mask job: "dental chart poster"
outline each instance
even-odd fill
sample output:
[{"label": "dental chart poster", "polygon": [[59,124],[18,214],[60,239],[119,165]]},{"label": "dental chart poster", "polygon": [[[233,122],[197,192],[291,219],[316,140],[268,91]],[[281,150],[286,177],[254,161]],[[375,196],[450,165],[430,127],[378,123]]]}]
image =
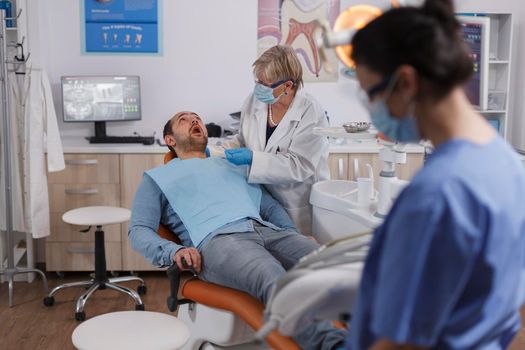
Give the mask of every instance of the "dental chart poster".
[{"label": "dental chart poster", "polygon": [[[295,50],[303,67],[303,79],[307,82],[334,82],[338,80],[337,68],[331,73],[327,72],[319,56],[314,37],[316,31],[321,30],[315,26],[316,20],[321,19],[328,20],[332,28],[340,11],[340,0],[258,0],[258,39],[257,43],[259,55],[272,46],[279,44],[292,46]],[[333,50],[326,50],[327,57],[332,67],[338,67],[338,60]]]},{"label": "dental chart poster", "polygon": [[136,53],[159,53],[158,18],[158,0],[84,0],[85,36],[85,52]]}]

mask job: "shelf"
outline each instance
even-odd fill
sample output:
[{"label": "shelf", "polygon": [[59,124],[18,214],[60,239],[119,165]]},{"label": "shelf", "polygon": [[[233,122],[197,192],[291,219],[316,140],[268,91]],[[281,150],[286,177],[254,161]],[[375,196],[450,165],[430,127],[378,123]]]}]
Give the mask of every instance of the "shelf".
[{"label": "shelf", "polygon": [[503,114],[507,112],[504,110],[479,110],[479,113],[484,114]]},{"label": "shelf", "polygon": [[8,31],[17,31],[17,28],[15,27],[6,27],[5,30]]},{"label": "shelf", "polygon": [[489,60],[489,64],[508,64],[511,63],[507,60]]}]

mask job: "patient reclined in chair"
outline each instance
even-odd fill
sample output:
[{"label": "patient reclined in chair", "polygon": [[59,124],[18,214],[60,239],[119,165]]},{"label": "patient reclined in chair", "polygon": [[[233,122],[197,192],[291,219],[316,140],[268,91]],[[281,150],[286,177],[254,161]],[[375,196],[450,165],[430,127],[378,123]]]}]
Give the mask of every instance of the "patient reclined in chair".
[{"label": "patient reclined in chair", "polygon": [[[178,114],[170,120],[172,143],[179,158],[161,167],[150,170],[145,174],[139,187],[133,204],[129,235],[132,246],[156,266],[168,266],[176,263],[182,268],[191,268],[203,280],[247,292],[264,303],[269,300],[276,280],[297,263],[299,259],[316,249],[318,245],[297,232],[283,207],[259,186],[246,183],[246,168],[235,166],[220,158],[206,158],[205,149],[207,141],[206,131],[199,117],[189,111]],[[293,337],[303,349],[335,349],[343,344],[345,333],[332,327],[330,323],[326,322],[310,326]],[[162,238],[156,234],[159,223],[165,224],[172,232],[176,232],[182,243],[178,245]],[[188,266],[182,265],[182,257],[186,260]]]}]

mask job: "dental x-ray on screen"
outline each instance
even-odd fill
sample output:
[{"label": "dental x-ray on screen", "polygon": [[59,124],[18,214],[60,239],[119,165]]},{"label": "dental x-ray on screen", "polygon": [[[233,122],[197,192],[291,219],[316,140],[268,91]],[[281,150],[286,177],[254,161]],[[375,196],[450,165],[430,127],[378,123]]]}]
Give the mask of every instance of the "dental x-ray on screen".
[{"label": "dental x-ray on screen", "polygon": [[139,76],[68,76],[62,78],[63,115],[66,122],[80,122],[132,120],[141,120],[140,87]]}]

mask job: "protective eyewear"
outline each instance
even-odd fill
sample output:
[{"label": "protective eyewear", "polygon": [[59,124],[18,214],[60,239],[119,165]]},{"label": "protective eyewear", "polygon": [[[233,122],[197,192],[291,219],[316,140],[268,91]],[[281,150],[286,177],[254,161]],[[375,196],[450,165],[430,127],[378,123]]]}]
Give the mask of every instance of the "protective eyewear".
[{"label": "protective eyewear", "polygon": [[391,85],[392,79],[392,75],[389,76],[383,79],[383,80],[367,89],[368,90],[359,89],[358,94],[358,98],[361,103],[365,108],[370,109],[371,102],[377,94],[381,93],[388,89]]},{"label": "protective eyewear", "polygon": [[388,88],[390,84],[392,79],[392,75],[388,76],[378,83],[370,87],[366,92],[370,101],[372,101],[374,97],[375,96],[380,93],[384,91]]},{"label": "protective eyewear", "polygon": [[256,79],[255,82],[256,84],[260,84],[262,85],[273,89],[279,86],[287,81],[288,80],[281,80],[273,84],[269,85],[266,84],[261,81]]}]

